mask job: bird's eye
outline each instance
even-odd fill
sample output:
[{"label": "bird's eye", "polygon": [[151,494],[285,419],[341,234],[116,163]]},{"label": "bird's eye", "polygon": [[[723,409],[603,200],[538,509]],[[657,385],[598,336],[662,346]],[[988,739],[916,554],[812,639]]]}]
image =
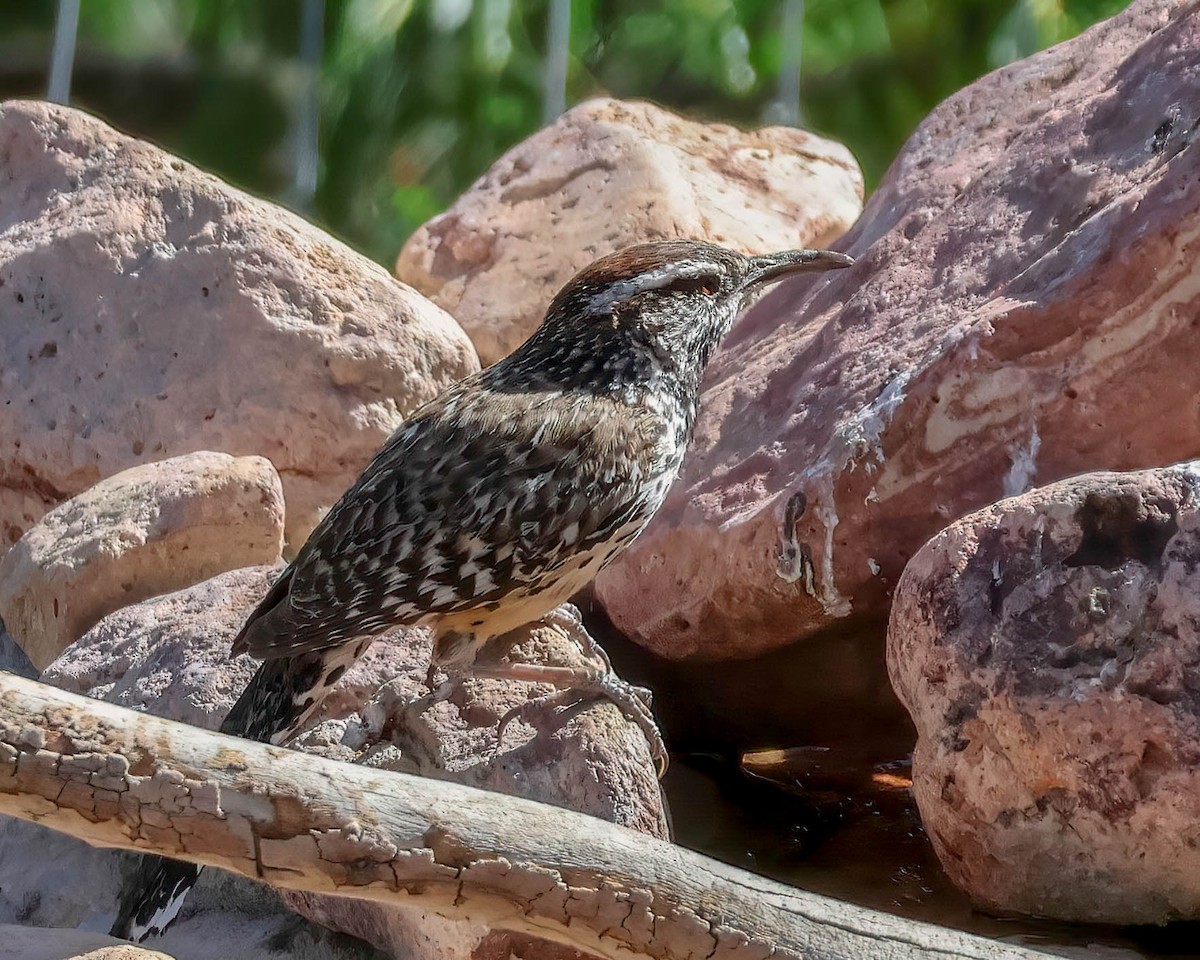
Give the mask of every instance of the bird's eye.
[{"label": "bird's eye", "polygon": [[706,296],[714,296],[720,291],[720,279],[715,275],[701,275],[701,276],[682,278],[671,284],[671,289],[686,293],[700,293]]}]

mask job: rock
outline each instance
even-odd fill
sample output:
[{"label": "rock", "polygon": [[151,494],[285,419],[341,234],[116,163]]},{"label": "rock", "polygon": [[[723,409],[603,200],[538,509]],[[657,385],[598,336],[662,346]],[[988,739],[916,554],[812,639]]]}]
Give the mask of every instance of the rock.
[{"label": "rock", "polygon": [[39,679],[60,688],[214,731],[257,669],[257,662],[245,654],[230,660],[229,649],[233,637],[278,572],[278,567],[260,566],[229,571],[190,587],[125,607],[104,618],[45,669]]},{"label": "rock", "polygon": [[[428,630],[397,630],[375,643],[334,689],[293,746],[332,758],[460,782],[575,809],[666,839],[670,830],[645,736],[612,703],[598,702],[561,719],[557,710],[529,699],[552,688],[540,685],[485,679],[468,680],[452,697],[421,714],[407,708],[422,693],[432,644]],[[257,667],[247,655],[228,660],[229,643],[247,614],[267,590],[277,570],[262,566],[225,573],[185,590],[132,605],[105,618],[47,668],[41,679],[65,689],[214,730]],[[469,958],[489,936],[488,930],[442,924],[416,911],[369,902],[288,892],[284,899],[311,920],[362,938],[396,955]],[[493,642],[480,656],[484,663],[515,657],[522,661],[582,666],[583,656],[563,630],[541,624]],[[527,708],[496,741],[497,723],[510,709],[525,704]],[[547,945],[547,959],[574,956],[574,951]]]},{"label": "rock", "polygon": [[1200,152],[1186,148],[1200,114],[1200,18],[1168,0],[1141,0],[1073,40],[985,77],[937,107],[910,140],[840,248],[859,258],[855,268],[783,284],[736,326],[708,374],[695,441],[678,482],[652,526],[597,580],[596,594],[618,628],[665,658],[751,658],[829,629],[849,613],[882,619],[907,558],[949,521],[1008,494],[1088,469],[1133,469],[1200,456],[1200,407],[1196,400],[1200,313],[1190,293],[1193,233],[1200,228]]},{"label": "rock", "polygon": [[199,452],[127,469],[102,481],[46,514],[0,560],[0,616],[35,666],[42,669],[106,614],[142,599],[183,588],[228,570],[278,561],[283,544],[284,502],[279,476],[266,458]]},{"label": "rock", "polygon": [[1092,922],[1141,925],[1200,918],[1200,525],[1200,460],[1144,472],[1087,474],[1037,489],[965,517],[938,534],[915,555],[899,581],[888,633],[888,665],[894,686],[919,731],[913,762],[914,791],[927,831],[950,878],[986,910]]},{"label": "rock", "polygon": [[39,671],[33,666],[26,654],[8,632],[1,618],[0,621],[0,670],[30,679],[37,679]]},{"label": "rock", "polygon": [[863,186],[860,170],[847,148],[804,131],[782,126],[744,132],[729,126],[688,121],[648,103],[596,99],[577,106],[502,157],[451,208],[419,229],[400,252],[396,274],[453,314],[470,334],[484,364],[492,363],[517,347],[539,324],[552,297],[573,274],[597,258],[634,243],[675,238],[711,240],[750,253],[825,244],[842,234],[861,210]]},{"label": "rock", "polygon": [[27,822],[0,816],[0,960],[67,960],[149,960],[165,956],[190,960],[386,960],[364,942],[333,933],[295,915],[269,886],[215,870],[205,871],[189,897],[179,918],[167,933],[141,949],[105,935],[115,915],[123,878],[129,874],[137,858],[125,853],[93,847],[73,837]]},{"label": "rock", "polygon": [[0,926],[0,960],[174,960],[166,954],[136,946],[102,934],[69,929],[39,929],[6,924]]},{"label": "rock", "polygon": [[0,395],[0,551],[50,509],[121,469],[198,450],[265,456],[277,467],[287,496],[287,539],[295,547],[407,413],[478,366],[468,338],[449,316],[378,267],[304,221],[272,204],[256,200],[144,142],[131,139],[79,111],[48,103],[11,101],[0,106]]},{"label": "rock", "polygon": [[77,928],[100,932],[106,911],[115,916],[115,897],[121,878],[123,855],[89,846],[82,841],[39,825],[0,815],[0,924],[22,924],[36,927]]}]

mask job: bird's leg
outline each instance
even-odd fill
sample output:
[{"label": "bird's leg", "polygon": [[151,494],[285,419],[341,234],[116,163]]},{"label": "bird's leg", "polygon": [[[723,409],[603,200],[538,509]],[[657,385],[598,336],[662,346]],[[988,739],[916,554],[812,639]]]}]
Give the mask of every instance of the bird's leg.
[{"label": "bird's leg", "polygon": [[498,722],[497,735],[501,738],[507,725],[530,709],[538,706],[551,705],[562,708],[560,725],[574,715],[569,708],[599,699],[606,699],[618,707],[624,716],[639,726],[647,740],[660,777],[666,772],[668,753],[650,706],[650,691],[627,682],[611,673],[603,673],[587,668],[556,667],[526,664],[485,665],[471,671],[472,676],[493,679],[518,680],[549,684],[558,688],[556,692],[518,705],[507,712]]},{"label": "bird's leg", "polygon": [[[420,713],[437,703],[447,700],[462,682],[467,671],[465,666],[476,645],[474,634],[453,631],[440,634],[436,637],[425,682],[430,691],[409,703],[408,709]],[[445,678],[438,684],[436,675],[440,670]]]},{"label": "bird's leg", "polygon": [[470,668],[470,675],[481,678],[515,680],[548,684],[558,688],[556,692],[518,705],[502,716],[496,729],[500,741],[507,725],[532,707],[550,705],[561,708],[557,725],[561,726],[576,714],[573,708],[600,699],[607,699],[619,708],[625,717],[638,725],[646,738],[660,779],[666,772],[669,756],[651,709],[652,693],[614,675],[609,657],[584,628],[578,616],[561,607],[544,617],[544,622],[557,628],[569,638],[575,640],[591,662],[583,666],[573,667],[520,663],[477,664]]},{"label": "bird's leg", "polygon": [[669,754],[650,707],[650,691],[632,684],[614,675],[587,668],[558,667],[513,663],[515,664],[481,666],[471,671],[472,676],[494,679],[508,679],[550,684],[558,688],[556,692],[523,703],[509,710],[497,724],[497,736],[500,741],[508,724],[532,708],[551,705],[560,709],[557,726],[565,725],[575,714],[573,708],[604,698],[618,707],[625,717],[638,725],[646,738],[659,778],[665,775],[669,760]]}]

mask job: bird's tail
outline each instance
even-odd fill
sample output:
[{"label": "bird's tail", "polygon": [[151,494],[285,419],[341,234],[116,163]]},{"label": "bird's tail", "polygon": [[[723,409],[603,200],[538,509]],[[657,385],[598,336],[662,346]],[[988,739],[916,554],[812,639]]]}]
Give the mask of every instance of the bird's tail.
[{"label": "bird's tail", "polygon": [[265,743],[281,744],[292,738],[353,660],[353,645],[346,647],[329,648],[266,661],[261,664],[250,683],[226,716],[219,729],[223,733]]},{"label": "bird's tail", "polygon": [[[262,742],[281,743],[292,737],[343,671],[348,652],[336,648],[262,662],[250,683],[220,726],[220,732]],[[110,933],[114,936],[137,942],[162,933],[177,916],[188,893],[199,877],[200,866],[148,854],[143,859],[133,882],[127,887]]]},{"label": "bird's tail", "polygon": [[163,933],[177,915],[189,891],[198,878],[201,868],[197,865],[168,859],[155,855],[144,855],[141,860],[134,880],[122,898],[116,918],[109,935],[139,943],[149,937]]}]

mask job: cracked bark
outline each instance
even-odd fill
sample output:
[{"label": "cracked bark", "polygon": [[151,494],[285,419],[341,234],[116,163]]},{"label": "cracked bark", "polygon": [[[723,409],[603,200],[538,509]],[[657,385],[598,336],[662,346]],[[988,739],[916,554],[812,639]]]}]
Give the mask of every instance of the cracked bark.
[{"label": "cracked bark", "polygon": [[769,881],[681,848],[573,811],[453,784],[350,765],[220,735],[81,697],[12,675],[0,674],[0,812],[66,832],[95,845],[162,854],[261,878],[281,888],[416,905],[430,914],[543,937],[615,960],[638,955],[666,960],[759,960],[772,956],[824,960],[860,958],[974,958],[1028,960],[1043,954],[866,910]]}]

